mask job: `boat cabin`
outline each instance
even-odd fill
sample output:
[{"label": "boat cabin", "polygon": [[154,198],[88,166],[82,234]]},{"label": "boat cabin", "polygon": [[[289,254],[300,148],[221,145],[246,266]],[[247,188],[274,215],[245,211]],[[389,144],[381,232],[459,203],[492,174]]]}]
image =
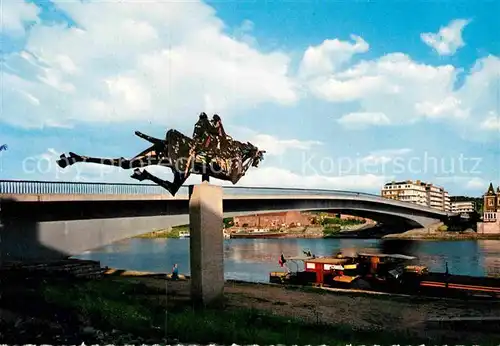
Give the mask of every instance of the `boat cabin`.
[{"label": "boat cabin", "polygon": [[[361,278],[369,279],[373,278],[379,281],[395,280],[399,281],[407,266],[408,261],[416,259],[416,257],[397,254],[381,254],[359,253],[354,257],[344,256],[340,253],[333,257],[332,256],[326,257],[304,256],[286,258],[288,272],[275,272],[271,273],[271,282],[285,282],[303,284],[314,284],[320,286],[324,286],[345,287],[355,283]],[[299,262],[303,262],[303,270],[301,270]]]},{"label": "boat cabin", "polygon": [[358,263],[356,263],[355,259],[351,257],[338,257],[336,258],[328,257],[318,258],[310,259],[305,261],[305,272],[314,273],[315,275],[315,279],[314,283],[318,285],[329,284],[333,281],[342,282],[350,282],[357,277],[356,271],[358,267]]},{"label": "boat cabin", "polygon": [[350,284],[360,278],[373,278],[384,281],[389,280],[400,280],[409,262],[416,259],[416,257],[397,254],[380,254],[358,253],[356,257],[345,257],[340,254],[335,257],[316,258],[305,261],[305,272],[315,272],[315,284],[320,285],[337,286],[346,284]]},{"label": "boat cabin", "polygon": [[[354,257],[345,257],[339,254],[335,257],[324,257],[306,256],[286,258],[286,272],[270,272],[270,282],[274,283],[323,286],[341,288],[368,290],[374,291],[424,295],[453,297],[500,298],[500,279],[472,277],[444,273],[430,272],[426,266],[412,263],[417,257],[395,254],[385,254],[359,253]],[[303,265],[298,264],[303,261]]]}]

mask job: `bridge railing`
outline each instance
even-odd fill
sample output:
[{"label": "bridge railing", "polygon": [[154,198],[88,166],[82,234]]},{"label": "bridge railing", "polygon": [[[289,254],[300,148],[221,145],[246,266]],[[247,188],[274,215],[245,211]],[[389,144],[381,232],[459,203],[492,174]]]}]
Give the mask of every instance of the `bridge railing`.
[{"label": "bridge railing", "polygon": [[[44,195],[53,194],[78,195],[170,195],[167,191],[161,187],[155,184],[137,183],[107,183],[83,182],[44,181],[0,180],[0,195],[13,194],[23,194]],[[340,190],[295,188],[255,187],[233,186],[223,186],[225,195],[233,195],[242,196],[246,195],[263,196],[289,196],[310,195],[362,197],[365,200],[369,200],[398,205],[405,204],[409,207],[423,211],[438,213],[447,213],[428,207],[402,201],[396,201],[384,198],[379,195],[366,193]],[[180,197],[188,196],[188,185],[182,187],[175,196]]]},{"label": "bridge railing", "polygon": [[[77,182],[49,181],[0,180],[0,194],[33,194],[37,195],[48,194],[101,194],[142,195],[154,195],[169,194],[166,190],[155,184],[111,183]],[[224,194],[229,195],[335,195],[358,196],[369,196],[373,198],[382,198],[378,195],[339,190],[319,189],[293,188],[257,187],[227,186],[223,186]],[[176,195],[180,196],[188,194],[188,186],[183,186]]]},{"label": "bridge railing", "polygon": [[[139,184],[117,183],[72,182],[56,181],[34,181],[12,180],[0,180],[0,194],[88,194],[129,194],[133,195],[142,194],[150,194],[154,195],[168,193],[164,188],[154,184]],[[187,191],[187,187],[183,187]]]}]

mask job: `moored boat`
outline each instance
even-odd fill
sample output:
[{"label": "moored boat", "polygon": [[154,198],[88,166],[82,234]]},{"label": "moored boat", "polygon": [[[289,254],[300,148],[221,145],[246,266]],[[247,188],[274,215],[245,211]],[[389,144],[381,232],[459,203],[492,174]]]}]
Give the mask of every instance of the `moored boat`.
[{"label": "moored boat", "polygon": [[179,238],[183,239],[188,238],[190,238],[190,232],[188,231],[180,231],[179,234]]},{"label": "moored boat", "polygon": [[[446,297],[471,297],[500,298],[500,278],[475,277],[443,273],[429,272],[428,267],[416,264],[416,257],[397,254],[381,254],[359,253],[353,256],[317,257],[313,256],[293,257],[285,258],[285,263],[289,263],[287,272],[270,272],[270,282],[275,283],[301,285],[309,285],[345,289],[354,289],[393,293],[413,294]],[[296,270],[292,271],[289,265],[293,263]]]}]

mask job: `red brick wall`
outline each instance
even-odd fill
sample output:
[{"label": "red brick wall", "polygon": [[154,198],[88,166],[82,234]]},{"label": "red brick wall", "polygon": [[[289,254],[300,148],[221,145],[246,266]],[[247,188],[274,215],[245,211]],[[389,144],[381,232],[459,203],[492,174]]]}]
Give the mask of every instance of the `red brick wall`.
[{"label": "red brick wall", "polygon": [[308,215],[301,213],[297,211],[289,211],[291,212],[269,213],[254,215],[242,216],[234,217],[234,222],[235,226],[241,227],[246,224],[250,227],[258,227],[265,228],[278,227],[282,227],[282,225],[288,226],[293,223],[296,225],[299,223],[303,226],[306,225],[311,224],[311,222]]},{"label": "red brick wall", "polygon": [[292,223],[296,225],[300,224],[302,226],[311,224],[311,220],[309,215],[300,213],[301,212],[295,211],[291,211],[286,213],[286,224],[288,225],[292,224]]}]

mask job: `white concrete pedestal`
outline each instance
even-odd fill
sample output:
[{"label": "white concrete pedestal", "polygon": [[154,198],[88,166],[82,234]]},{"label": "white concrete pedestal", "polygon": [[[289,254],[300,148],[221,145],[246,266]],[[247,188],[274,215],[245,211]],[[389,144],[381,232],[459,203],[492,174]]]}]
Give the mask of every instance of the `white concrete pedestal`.
[{"label": "white concrete pedestal", "polygon": [[223,196],[222,187],[211,185],[207,182],[193,186],[189,202],[190,232],[190,251],[191,293],[193,301],[198,304],[206,305],[218,302],[223,297],[224,283],[223,222]]}]

